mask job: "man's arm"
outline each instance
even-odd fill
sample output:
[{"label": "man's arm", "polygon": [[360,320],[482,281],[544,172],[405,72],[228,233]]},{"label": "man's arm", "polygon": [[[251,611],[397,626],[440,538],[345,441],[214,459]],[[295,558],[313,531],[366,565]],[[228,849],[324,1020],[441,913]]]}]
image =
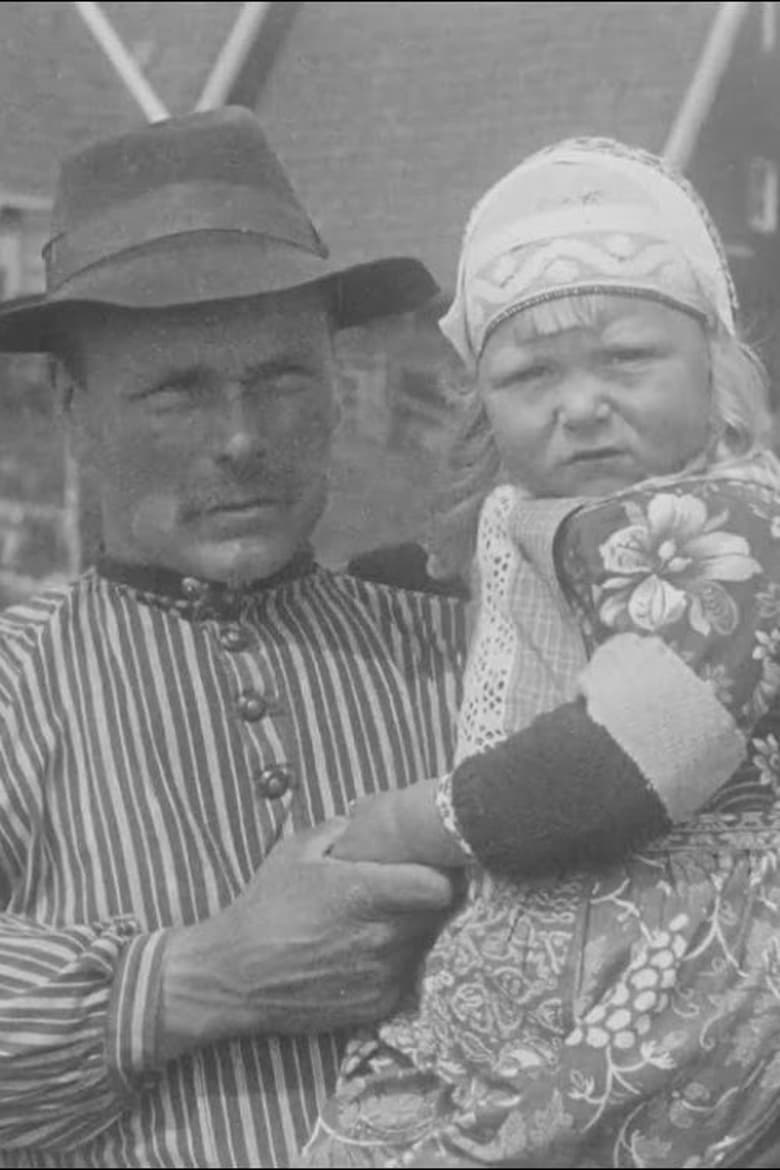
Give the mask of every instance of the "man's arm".
[{"label": "man's arm", "polygon": [[132,983],[134,998],[145,994],[137,978],[143,974],[127,952],[136,939],[142,942],[147,973],[151,976],[160,953],[159,938],[142,939],[131,919],[58,928],[4,913],[0,920],[0,1149],[13,1150],[27,1148],[67,1150],[82,1144],[109,1125],[128,1108],[142,1083],[126,1079],[120,1067],[119,1036],[113,1045],[108,1025],[111,999],[121,962],[124,956],[126,976]]},{"label": "man's arm", "polygon": [[241,1034],[318,1032],[371,1023],[389,1014],[396,1004],[426,940],[432,936],[452,900],[451,881],[433,869],[417,865],[345,864],[329,855],[332,844],[343,831],[343,822],[332,822],[278,845],[241,895],[221,913],[196,926],[170,931],[161,976],[160,1013],[155,1051],[147,1056],[152,1063],[175,1057],[188,1049]]},{"label": "man's arm", "polygon": [[30,1148],[67,1150],[83,1143],[112,1123],[131,1103],[142,1083],[124,1076],[121,1048],[125,1037],[112,1033],[109,1024],[111,998],[119,987],[131,988],[138,1003],[154,981],[163,945],[160,936],[143,936],[131,915],[86,923],[50,923],[13,913],[17,895],[47,861],[40,834],[45,798],[43,787],[47,764],[42,755],[38,705],[30,701],[33,636],[23,624],[3,621],[0,633],[0,1150]]},{"label": "man's arm", "polygon": [[450,881],[433,870],[416,866],[345,865],[326,855],[342,825],[332,823],[278,846],[239,898],[219,914],[197,925],[142,934],[130,918],[95,926],[52,927],[6,914],[0,920],[0,1148],[68,1150],[88,1141],[126,1111],[167,1061],[195,1048],[241,1035],[315,1032],[374,1021],[392,1011],[422,945],[451,903]]},{"label": "man's arm", "polygon": [[376,1018],[392,1008],[422,937],[433,930],[450,897],[449,881],[430,870],[344,866],[325,856],[335,827],[277,846],[241,897],[207,923],[146,933],[131,915],[95,922],[56,922],[11,912],[40,863],[40,831],[47,763],[40,744],[47,742],[35,721],[39,708],[29,701],[33,640],[23,627],[18,637],[7,622],[0,638],[0,1150],[68,1150],[85,1143],[112,1124],[157,1079],[166,1060],[198,1045],[238,1034],[315,1031]]}]

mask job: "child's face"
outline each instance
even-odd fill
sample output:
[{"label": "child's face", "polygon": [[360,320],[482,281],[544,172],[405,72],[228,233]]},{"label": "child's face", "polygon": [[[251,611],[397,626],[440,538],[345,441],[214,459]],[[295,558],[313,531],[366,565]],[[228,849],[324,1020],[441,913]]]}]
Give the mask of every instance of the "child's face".
[{"label": "child's face", "polygon": [[531,330],[522,313],[499,324],[488,340],[477,368],[480,388],[506,474],[537,497],[609,494],[647,477],[675,473],[706,448],[711,433],[710,357],[704,329],[692,316],[649,300],[608,297],[588,323],[543,334]]}]

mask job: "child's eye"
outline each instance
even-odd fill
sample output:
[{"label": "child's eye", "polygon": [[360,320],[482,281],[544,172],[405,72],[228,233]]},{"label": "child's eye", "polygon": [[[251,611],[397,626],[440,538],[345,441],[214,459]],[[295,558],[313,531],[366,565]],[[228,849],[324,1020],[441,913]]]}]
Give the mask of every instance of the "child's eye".
[{"label": "child's eye", "polygon": [[542,363],[535,364],[515,371],[512,378],[513,383],[522,385],[529,384],[542,380],[549,375],[551,368],[549,365]]},{"label": "child's eye", "polygon": [[493,392],[502,394],[520,390],[528,390],[541,388],[555,378],[556,366],[554,362],[540,360],[524,364],[514,364],[505,369],[493,371],[486,381],[486,386]]},{"label": "child's eye", "polygon": [[646,347],[638,347],[623,347],[611,351],[606,355],[608,363],[613,365],[630,364],[636,364],[649,361],[654,355],[654,351]]}]

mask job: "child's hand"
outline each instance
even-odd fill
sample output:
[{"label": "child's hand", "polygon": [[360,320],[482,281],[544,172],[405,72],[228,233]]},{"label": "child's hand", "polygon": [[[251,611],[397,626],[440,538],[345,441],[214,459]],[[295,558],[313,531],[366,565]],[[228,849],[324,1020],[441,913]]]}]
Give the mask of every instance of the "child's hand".
[{"label": "child's hand", "polygon": [[441,868],[460,867],[468,860],[451,834],[445,829],[435,803],[436,780],[425,780],[404,789],[383,793],[363,799],[355,804],[344,832],[331,849],[331,856],[341,860],[389,863],[419,863]]},{"label": "child's hand", "polygon": [[345,830],[330,849],[330,855],[340,860],[357,861],[372,861],[386,863],[398,863],[419,860],[411,855],[404,843],[400,819],[399,800],[400,792],[392,791],[361,799],[353,805]]}]

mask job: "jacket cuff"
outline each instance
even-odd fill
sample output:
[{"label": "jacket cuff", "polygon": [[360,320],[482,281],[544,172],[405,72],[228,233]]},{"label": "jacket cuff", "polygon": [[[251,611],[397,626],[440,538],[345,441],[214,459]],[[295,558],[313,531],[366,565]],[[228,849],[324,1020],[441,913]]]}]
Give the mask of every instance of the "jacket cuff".
[{"label": "jacket cuff", "polygon": [[157,1063],[157,1040],[162,998],[163,959],[169,931],[160,930],[155,932],[137,935],[126,945],[115,968],[112,993],[108,1014],[106,1040],[108,1069],[125,1093],[138,1090],[140,1079],[151,1079]]}]

